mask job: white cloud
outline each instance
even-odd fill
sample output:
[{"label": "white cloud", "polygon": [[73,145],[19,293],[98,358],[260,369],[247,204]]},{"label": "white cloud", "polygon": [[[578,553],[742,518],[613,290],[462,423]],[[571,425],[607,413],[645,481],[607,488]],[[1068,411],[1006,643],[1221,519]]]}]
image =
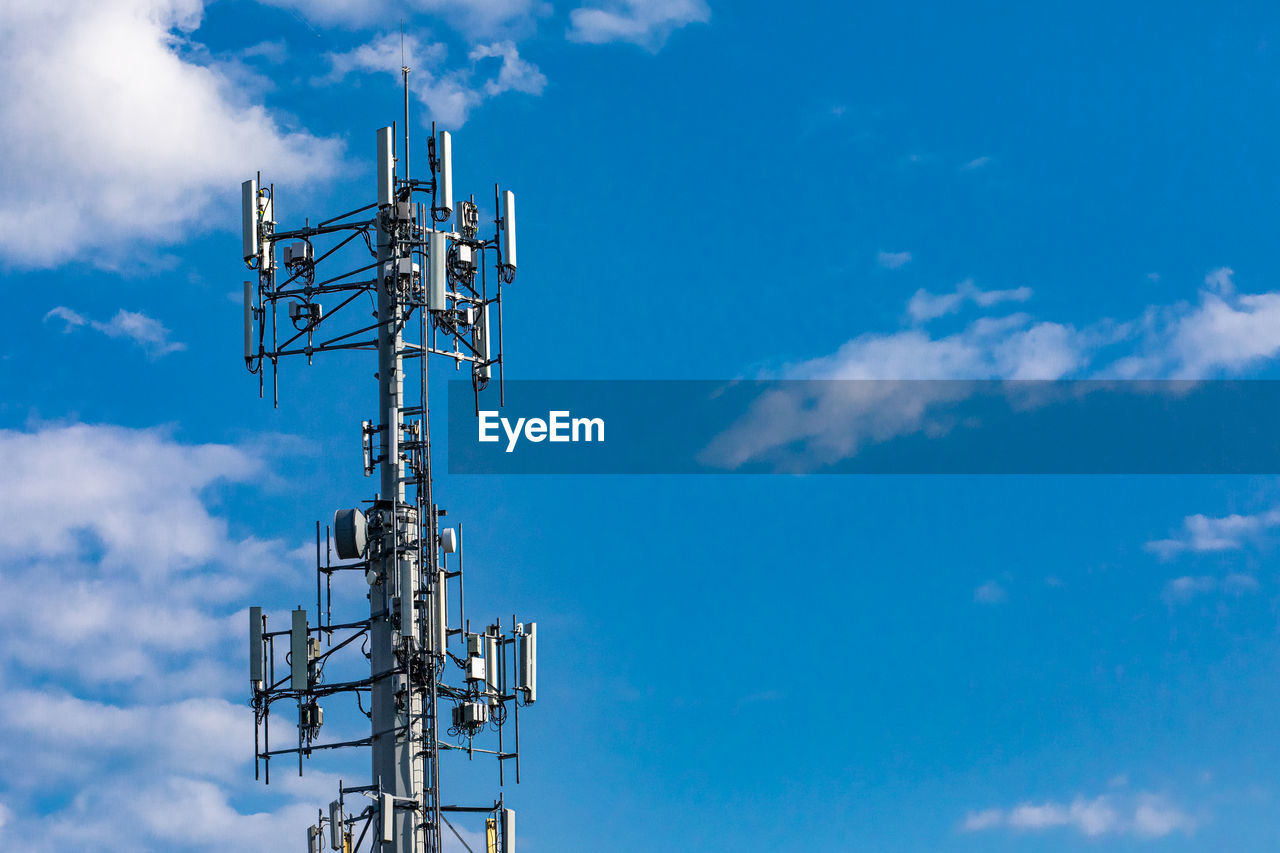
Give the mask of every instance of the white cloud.
[{"label": "white cloud", "polygon": [[1222,267],[1211,271],[1205,276],[1204,283],[1209,290],[1225,296],[1232,294],[1235,290],[1234,279],[1234,270],[1228,267]]},{"label": "white cloud", "polygon": [[1147,549],[1167,559],[1185,552],[1199,553],[1242,549],[1247,544],[1260,542],[1266,532],[1280,525],[1280,509],[1272,509],[1260,513],[1249,515],[1232,514],[1220,517],[1212,517],[1201,514],[1187,516],[1183,522],[1183,530],[1179,536],[1147,543]]},{"label": "white cloud", "polygon": [[104,322],[92,320],[64,306],[56,306],[45,315],[45,320],[58,319],[65,323],[64,333],[86,325],[112,338],[123,338],[131,341],[144,349],[150,358],[157,358],[172,352],[185,350],[187,345],[170,340],[170,330],[159,321],[142,313],[121,309],[108,321]]},{"label": "white cloud", "polygon": [[[768,378],[812,380],[963,380],[1211,378],[1222,372],[1237,372],[1280,353],[1280,292],[1236,296],[1229,269],[1210,272],[1198,305],[1152,306],[1136,321],[1120,322],[1105,318],[1081,327],[1034,319],[1026,313],[980,317],[951,335],[937,336],[919,326],[888,333],[865,333],[848,341],[832,354],[789,365]],[[732,427],[712,440],[698,459],[706,465],[734,469],[750,461],[771,463],[777,471],[808,472],[854,455],[864,446],[916,431],[943,435],[952,427],[945,405],[968,397],[972,389],[960,383],[936,382],[919,383],[815,382],[771,389]],[[985,308],[1030,297],[1030,288],[984,292],[966,280],[950,294],[915,293],[907,310],[916,323],[957,311],[966,301]],[[1176,541],[1152,544],[1173,554],[1180,547]],[[1131,353],[1117,358],[1111,354],[1122,345]]]},{"label": "white cloud", "polygon": [[1162,598],[1171,607],[1188,602],[1198,596],[1217,592],[1238,596],[1259,590],[1259,583],[1253,576],[1240,573],[1232,573],[1220,579],[1212,576],[1184,576],[1170,580],[1163,589]]},{"label": "white cloud", "polygon": [[866,334],[844,344],[835,354],[787,367],[778,378],[796,380],[939,380],[943,381],[833,382],[798,382],[776,386],[753,403],[741,419],[711,441],[699,457],[704,464],[733,469],[753,460],[771,462],[777,470],[802,473],[855,455],[862,447],[919,430],[942,435],[952,427],[944,405],[967,398],[973,391],[969,383],[944,381],[956,379],[1059,379],[1084,367],[1095,331],[1083,333],[1062,324],[1035,322],[1022,314],[1001,318],[981,318],[954,335],[934,339],[923,330],[913,329],[886,335]]},{"label": "white cloud", "polygon": [[[206,690],[226,679],[210,652],[239,635],[239,600],[254,587],[296,574],[300,562],[282,542],[230,536],[227,523],[209,512],[204,494],[219,483],[239,483],[263,476],[261,460],[242,449],[226,445],[183,445],[160,431],[81,425],[43,427],[31,432],[0,431],[0,514],[12,519],[36,519],[40,522],[0,524],[0,637],[13,665],[67,674],[82,684],[114,684],[139,691],[166,681],[173,690]],[[59,589],[59,617],[54,619],[31,599],[50,587]]]},{"label": "white cloud", "polygon": [[1001,318],[980,318],[958,333],[936,338],[923,331],[912,329],[889,334],[866,333],[844,344],[834,354],[793,365],[783,371],[783,379],[1058,379],[1084,366],[1093,335],[1081,333],[1069,325],[1034,321],[1029,315],[1017,314]]},{"label": "white cloud", "polygon": [[203,16],[203,0],[73,0],[57,3],[26,0],[6,5],[0,37],[0,155],[7,179],[0,185],[0,258],[17,267],[51,267],[76,259],[111,267],[142,257],[153,247],[181,241],[191,229],[223,221],[217,210],[233,211],[239,182],[259,168],[269,170],[275,179],[300,183],[332,174],[339,160],[340,143],[286,128],[280,119],[238,87],[223,66],[192,62],[200,47],[188,40]]},{"label": "white cloud", "polygon": [[882,268],[889,269],[898,269],[904,266],[912,260],[912,253],[908,251],[898,252],[890,252],[880,251],[877,255],[877,262]]},{"label": "white cloud", "polygon": [[[468,56],[471,66],[449,70],[442,69],[447,57],[447,46],[440,42],[423,44],[410,35],[404,38],[404,60],[412,69],[409,78],[409,88],[428,112],[427,120],[434,120],[447,127],[456,128],[465,123],[471,110],[490,98],[512,91],[533,95],[541,94],[546,84],[546,78],[535,65],[521,58],[514,42],[506,41],[472,47]],[[387,73],[399,80],[402,66],[401,39],[399,33],[386,33],[350,51],[328,55],[332,70],[317,82],[330,83],[340,80],[353,73]],[[476,81],[477,74],[493,59],[499,60],[496,74],[483,81]]]},{"label": "white cloud", "polygon": [[514,43],[509,41],[486,45],[478,45],[469,52],[469,59],[476,61],[488,58],[500,58],[501,62],[498,77],[484,83],[484,93],[491,97],[511,90],[533,95],[541,94],[547,82],[546,78],[535,65],[521,58]]},{"label": "white cloud", "polygon": [[964,164],[961,168],[965,171],[973,171],[983,168],[992,162],[991,156],[980,156]]},{"label": "white cloud", "polygon": [[399,3],[388,0],[258,0],[265,5],[288,9],[317,24],[353,28],[363,28],[410,15],[407,27],[410,34],[418,30],[411,17],[413,13],[421,13],[438,18],[467,37],[476,38],[514,31],[524,33],[532,29],[537,19],[551,13],[551,4],[542,0],[405,0]]},{"label": "white cloud", "polygon": [[1073,829],[1086,837],[1095,838],[1112,835],[1125,835],[1143,838],[1161,838],[1177,832],[1191,834],[1197,826],[1194,819],[1159,795],[1144,793],[1128,798],[1105,795],[1090,799],[1078,797],[1069,802],[1023,803],[1008,809],[993,808],[969,813],[962,822],[961,829],[966,832],[988,831],[1002,828],[1023,832],[1033,832],[1065,828]]},{"label": "white cloud", "polygon": [[286,797],[284,804],[271,811],[242,813],[231,803],[233,792],[223,785],[183,773],[128,776],[112,774],[83,789],[62,806],[44,814],[22,814],[13,822],[13,835],[23,838],[23,849],[43,853],[80,849],[111,851],[165,851],[282,850],[299,849],[302,829],[316,820],[315,804],[296,794]]},{"label": "white cloud", "polygon": [[201,776],[228,779],[244,768],[244,749],[229,749],[252,741],[253,716],[242,705],[207,696],[170,703],[123,705],[80,699],[61,690],[47,688],[43,690],[12,689],[0,709],[0,728],[7,736],[0,750],[8,766],[25,765],[28,780],[85,771],[107,772],[113,764],[141,750],[154,751],[153,769],[176,773],[197,771]]},{"label": "white cloud", "polygon": [[1280,291],[1237,294],[1233,270],[1224,266],[1207,274],[1197,302],[1151,307],[1133,326],[1141,336],[1134,354],[1119,360],[1108,368],[1108,374],[1120,378],[1168,377],[1182,379],[1213,378],[1220,375],[1234,375],[1272,359],[1280,352]]},{"label": "white cloud", "polygon": [[710,19],[710,9],[705,0],[604,0],[593,5],[576,8],[570,12],[570,26],[566,37],[573,41],[596,44],[615,42],[634,43],[652,51],[659,50],[673,31],[692,23],[707,23]]},{"label": "white cloud", "polygon": [[210,508],[210,490],[222,484],[258,481],[264,475],[262,460],[251,451],[229,445],[180,443],[163,431],[77,424],[41,426],[25,432],[0,430],[0,512],[12,522],[0,526],[0,641],[7,653],[0,669],[7,700],[0,704],[0,766],[23,768],[7,780],[3,833],[36,852],[72,849],[145,850],[282,849],[293,845],[315,811],[314,785],[326,778],[272,785],[268,811],[246,815],[231,804],[251,787],[252,712],[243,703],[244,597],[278,581],[294,591],[301,583],[300,560],[281,543],[235,537]]},{"label": "white cloud", "polygon": [[1007,592],[996,580],[990,580],[975,589],[973,597],[975,602],[983,604],[998,604],[1007,601]]},{"label": "white cloud", "polygon": [[924,323],[942,316],[958,312],[966,302],[971,302],[977,306],[986,308],[1005,302],[1025,302],[1031,298],[1032,290],[1025,286],[1012,289],[984,291],[977,287],[971,278],[959,283],[953,293],[937,294],[921,289],[914,294],[908,304],[908,313],[914,323]]}]

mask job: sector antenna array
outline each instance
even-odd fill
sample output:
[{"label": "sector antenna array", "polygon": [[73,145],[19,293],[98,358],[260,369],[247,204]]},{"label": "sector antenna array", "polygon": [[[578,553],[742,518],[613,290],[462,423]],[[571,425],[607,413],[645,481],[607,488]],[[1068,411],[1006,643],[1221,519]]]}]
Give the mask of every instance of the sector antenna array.
[{"label": "sector antenna array", "polygon": [[[427,145],[428,179],[409,176],[407,133],[398,152],[394,125],[376,130],[376,200],[316,224],[282,229],[274,186],[257,177],[242,184],[243,258],[258,280],[244,282],[244,360],[263,393],[268,370],[277,407],[281,360],[346,350],[377,352],[377,409],[360,427],[365,476],[378,475],[380,488],[362,507],[338,509],[330,526],[317,524],[315,609],[296,608],[276,630],[260,607],[251,608],[249,630],[251,701],[255,718],[255,774],[267,782],[281,760],[301,773],[310,760],[335,749],[368,749],[370,778],[338,785],[337,796],[305,832],[309,852],[441,853],[453,822],[483,819],[488,853],[515,853],[515,815],[503,794],[472,805],[443,801],[441,755],[450,752],[496,761],[499,788],[520,778],[519,717],[537,698],[537,625],[511,616],[472,627],[466,612],[462,525],[444,526],[445,512],[433,495],[427,365],[433,356],[469,370],[477,399],[495,377],[502,398],[502,287],[514,280],[516,269],[515,194],[494,186],[492,237],[480,237],[480,212],[474,196],[454,201],[452,135],[433,130]],[[334,581],[350,571],[368,591],[368,612],[334,616]],[[367,723],[368,735],[332,739],[325,730],[326,708]],[[272,720],[284,713],[290,734],[273,742]]]}]

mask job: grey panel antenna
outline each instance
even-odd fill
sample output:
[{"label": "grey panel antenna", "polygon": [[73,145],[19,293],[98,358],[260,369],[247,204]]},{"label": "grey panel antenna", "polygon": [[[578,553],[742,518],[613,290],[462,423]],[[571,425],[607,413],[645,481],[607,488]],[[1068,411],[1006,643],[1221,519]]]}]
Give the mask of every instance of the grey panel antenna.
[{"label": "grey panel antenna", "polygon": [[308,627],[306,610],[300,608],[293,611],[290,638],[290,667],[291,689],[298,691],[308,690]]},{"label": "grey panel antenna", "polygon": [[514,270],[517,265],[515,206],[515,199],[513,191],[505,191],[502,196],[503,239],[502,244],[503,263],[505,267]]},{"label": "grey panel antenna", "polygon": [[438,571],[433,603],[433,638],[435,642],[434,652],[442,655],[447,648],[448,630],[448,606],[447,579],[445,571]]},{"label": "grey panel antenna", "polygon": [[496,637],[486,635],[485,640],[486,682],[489,689],[496,693],[499,687],[499,674],[500,668],[499,645]]},{"label": "grey panel antenna", "polygon": [[439,166],[440,164],[438,207],[453,212],[453,188],[451,142],[451,134],[447,131],[442,131],[439,138],[440,144],[440,149]]},{"label": "grey panel antenna", "polygon": [[338,851],[343,849],[343,835],[344,826],[342,809],[340,800],[335,800],[331,802],[329,810],[330,832],[330,845],[332,850]]},{"label": "grey panel antenna", "polygon": [[446,272],[446,261],[447,255],[446,236],[444,232],[433,231],[428,234],[428,308],[432,311],[443,311],[447,309],[446,300],[447,279]]},{"label": "grey panel antenna", "polygon": [[335,512],[333,527],[335,548],[340,559],[360,559],[364,557],[367,547],[367,519],[360,509],[343,509]]},{"label": "grey panel antenna", "polygon": [[531,704],[536,701],[536,664],[536,623],[530,623],[525,626],[525,633],[519,642],[519,653],[518,686],[526,692],[526,701]]},{"label": "grey panel antenna", "polygon": [[377,132],[378,205],[383,206],[391,204],[394,200],[394,176],[393,131],[391,127],[382,127]]},{"label": "grey panel antenna", "polygon": [[256,178],[242,182],[242,200],[243,254],[244,260],[247,264],[258,256],[258,221],[257,198],[258,192]]},{"label": "grey panel antenna", "polygon": [[416,593],[414,581],[416,576],[416,566],[412,560],[405,558],[399,558],[399,595],[400,629],[402,636],[411,637],[416,634]]},{"label": "grey panel antenna", "polygon": [[481,310],[478,320],[473,327],[473,345],[476,349],[477,355],[484,363],[477,363],[474,368],[477,376],[482,382],[487,382],[491,376],[491,366],[487,363],[490,359],[490,344],[489,305],[486,303]]},{"label": "grey panel antenna", "polygon": [[249,614],[250,678],[251,684],[255,690],[259,690],[263,687],[264,679],[264,656],[262,608],[258,606],[251,606]]},{"label": "grey panel antenna", "polygon": [[252,343],[253,321],[253,288],[250,282],[246,281],[242,284],[244,288],[244,312],[243,316],[244,332],[244,356],[247,361],[253,354]]}]

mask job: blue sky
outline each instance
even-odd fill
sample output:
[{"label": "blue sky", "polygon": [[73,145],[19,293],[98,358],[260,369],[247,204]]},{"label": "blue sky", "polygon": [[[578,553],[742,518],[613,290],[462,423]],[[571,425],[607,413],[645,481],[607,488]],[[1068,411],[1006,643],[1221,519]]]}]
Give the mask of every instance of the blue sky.
[{"label": "blue sky", "polygon": [[[0,362],[0,612],[0,838],[28,849],[263,850],[296,844],[341,774],[353,779],[364,761],[313,762],[307,777],[254,785],[241,632],[250,603],[282,615],[312,588],[306,557],[313,521],[366,497],[357,427],[372,407],[367,358],[285,365],[279,410],[260,400],[240,358],[239,182],[259,169],[276,184],[282,222],[352,209],[373,193],[373,129],[400,118],[400,20],[410,36],[415,140],[433,118],[455,132],[456,183],[484,200],[495,179],[519,195],[521,272],[505,299],[510,377],[528,379],[1275,377],[1280,344],[1280,269],[1273,248],[1280,13],[1271,4],[901,3],[889,7],[678,0],[473,0],[469,2],[78,0],[64,4],[10,3],[0,13],[0,260],[6,296]],[[543,696],[523,722],[525,784],[507,791],[527,850],[733,850],[1004,851],[1276,849],[1279,574],[1273,569],[1280,489],[1265,477],[444,477],[441,500],[467,528],[469,599],[540,622]],[[490,781],[457,769],[462,791]]]}]

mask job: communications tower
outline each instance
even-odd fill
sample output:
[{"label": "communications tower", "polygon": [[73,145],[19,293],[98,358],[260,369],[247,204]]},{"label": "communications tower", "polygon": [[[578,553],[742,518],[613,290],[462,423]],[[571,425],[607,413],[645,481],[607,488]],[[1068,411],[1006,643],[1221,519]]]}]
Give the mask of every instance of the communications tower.
[{"label": "communications tower", "polygon": [[[502,796],[469,806],[442,799],[441,754],[451,751],[496,759],[500,787],[512,768],[519,783],[519,710],[536,702],[536,624],[496,619],[473,628],[465,610],[462,526],[446,527],[433,490],[427,366],[433,355],[469,367],[477,398],[495,376],[502,386],[502,287],[513,280],[517,266],[514,194],[494,186],[494,237],[480,238],[476,197],[454,201],[451,134],[433,130],[425,148],[429,179],[410,177],[406,86],[405,130],[398,152],[395,125],[376,131],[376,201],[319,222],[289,229],[278,227],[274,186],[258,178],[243,183],[243,259],[258,279],[244,284],[244,359],[263,393],[267,366],[271,367],[273,400],[279,405],[279,361],[340,350],[377,351],[377,408],[361,429],[365,475],[378,474],[378,491],[362,508],[339,509],[324,533],[316,522],[316,599],[314,611],[298,607],[282,630],[270,630],[261,606],[250,609],[250,680],[255,722],[255,776],[270,782],[271,760],[296,756],[298,771],[319,751],[368,747],[371,757],[370,778],[357,784],[340,783],[337,797],[307,830],[308,852],[441,853],[446,828],[463,840],[450,819],[484,816],[487,853],[515,853],[514,813]],[[368,611],[333,619],[333,580],[341,572],[357,572],[367,586]],[[340,741],[322,735],[325,709],[367,719],[369,735]],[[271,718],[282,711],[296,719],[297,735],[282,746],[271,743]]]}]

